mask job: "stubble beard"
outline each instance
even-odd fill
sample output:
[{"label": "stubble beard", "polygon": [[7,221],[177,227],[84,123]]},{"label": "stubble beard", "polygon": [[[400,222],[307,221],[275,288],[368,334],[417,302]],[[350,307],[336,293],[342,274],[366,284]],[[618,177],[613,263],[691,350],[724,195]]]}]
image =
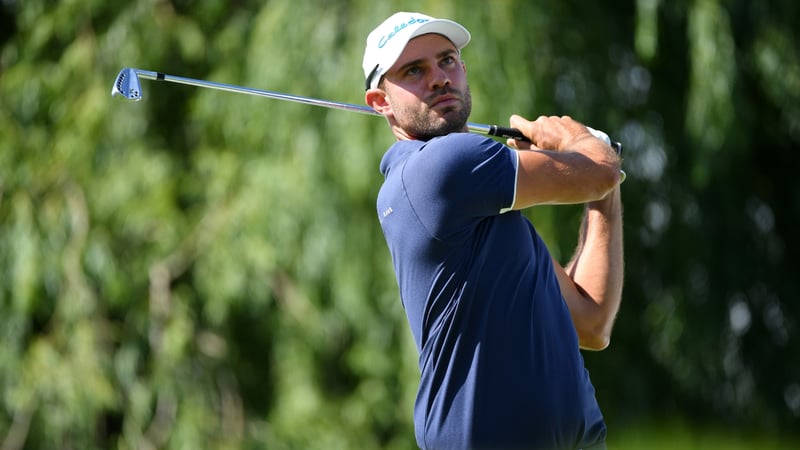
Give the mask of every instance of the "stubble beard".
[{"label": "stubble beard", "polygon": [[[457,90],[450,88],[441,89],[423,100],[421,109],[402,108],[395,108],[395,117],[399,126],[409,134],[417,139],[426,141],[434,137],[443,136],[455,132],[462,132],[467,131],[467,121],[471,113],[472,103],[470,90],[468,86],[463,93]],[[435,110],[431,108],[430,103],[440,96],[447,94],[457,96],[460,101],[456,104],[442,109]]]}]

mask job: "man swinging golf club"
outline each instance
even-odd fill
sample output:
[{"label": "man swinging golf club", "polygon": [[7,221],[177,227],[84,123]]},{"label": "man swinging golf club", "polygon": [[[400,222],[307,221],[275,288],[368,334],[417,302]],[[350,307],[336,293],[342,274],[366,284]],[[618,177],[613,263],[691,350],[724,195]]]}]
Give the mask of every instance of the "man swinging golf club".
[{"label": "man swinging golf club", "polygon": [[[394,14],[368,35],[363,61],[367,104],[385,117],[398,141],[387,150],[379,167],[386,179],[377,198],[377,212],[393,261],[401,298],[419,353],[420,381],[414,412],[417,444],[424,449],[604,449],[606,428],[579,348],[599,350],[607,346],[621,298],[623,273],[622,210],[620,195],[620,158],[606,141],[570,117],[540,117],[533,121],[512,115],[510,125],[520,130],[531,142],[509,139],[507,145],[465,131],[472,104],[461,49],[471,40],[468,30],[454,22],[406,12]],[[537,204],[585,203],[585,214],[575,255],[564,267],[554,260],[536,230],[519,211]]]}]

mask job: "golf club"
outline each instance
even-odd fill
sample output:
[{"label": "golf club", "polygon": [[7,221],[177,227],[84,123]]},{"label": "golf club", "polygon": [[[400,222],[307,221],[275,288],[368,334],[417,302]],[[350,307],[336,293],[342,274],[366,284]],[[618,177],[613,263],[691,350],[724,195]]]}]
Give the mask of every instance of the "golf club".
[{"label": "golf club", "polygon": [[[367,106],[332,101],[244,87],[170,75],[164,73],[132,68],[123,68],[118,74],[112,87],[111,96],[120,95],[129,100],[139,101],[143,98],[140,83],[140,78],[158,81],[164,81],[231,92],[253,95],[281,100],[355,112],[372,115],[381,116],[378,112]],[[493,125],[487,125],[475,123],[467,123],[469,131],[504,138],[512,138],[527,141],[529,140],[518,129]],[[611,141],[610,144],[618,154],[622,154],[622,145],[618,142]],[[588,129],[597,136],[596,130]],[[599,132],[606,138],[605,133]]]}]

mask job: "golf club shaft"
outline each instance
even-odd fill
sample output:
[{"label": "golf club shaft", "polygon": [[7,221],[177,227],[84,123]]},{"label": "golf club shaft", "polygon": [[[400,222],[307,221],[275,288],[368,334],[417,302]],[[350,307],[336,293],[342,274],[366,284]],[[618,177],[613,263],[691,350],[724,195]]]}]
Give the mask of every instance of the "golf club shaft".
[{"label": "golf club shaft", "polygon": [[[231,92],[247,94],[281,100],[355,112],[371,115],[380,116],[378,112],[367,106],[306,97],[282,93],[207,81],[171,75],[159,72],[138,69],[134,69],[138,77],[149,80],[164,81]],[[513,128],[472,123],[467,123],[470,131],[499,137],[514,138],[522,140],[529,140],[518,130]]]},{"label": "golf club shaft", "polygon": [[[133,70],[138,78],[159,81],[164,81],[231,92],[247,94],[281,100],[361,113],[376,116],[382,116],[378,112],[367,106],[301,96],[239,86],[170,75],[164,73],[139,69],[123,69],[120,76],[127,70]],[[515,128],[467,122],[468,131],[504,138],[511,138],[526,142],[530,140],[519,130]],[[610,145],[618,154],[622,154],[622,144],[611,140]]]}]

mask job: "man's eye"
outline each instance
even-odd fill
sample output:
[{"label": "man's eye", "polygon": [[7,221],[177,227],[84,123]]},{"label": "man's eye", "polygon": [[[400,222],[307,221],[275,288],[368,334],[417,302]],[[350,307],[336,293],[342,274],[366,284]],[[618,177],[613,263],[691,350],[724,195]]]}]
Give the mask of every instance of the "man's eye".
[{"label": "man's eye", "polygon": [[406,71],[406,75],[415,75],[420,73],[421,71],[421,69],[420,68],[415,66],[416,67],[411,67]]}]

